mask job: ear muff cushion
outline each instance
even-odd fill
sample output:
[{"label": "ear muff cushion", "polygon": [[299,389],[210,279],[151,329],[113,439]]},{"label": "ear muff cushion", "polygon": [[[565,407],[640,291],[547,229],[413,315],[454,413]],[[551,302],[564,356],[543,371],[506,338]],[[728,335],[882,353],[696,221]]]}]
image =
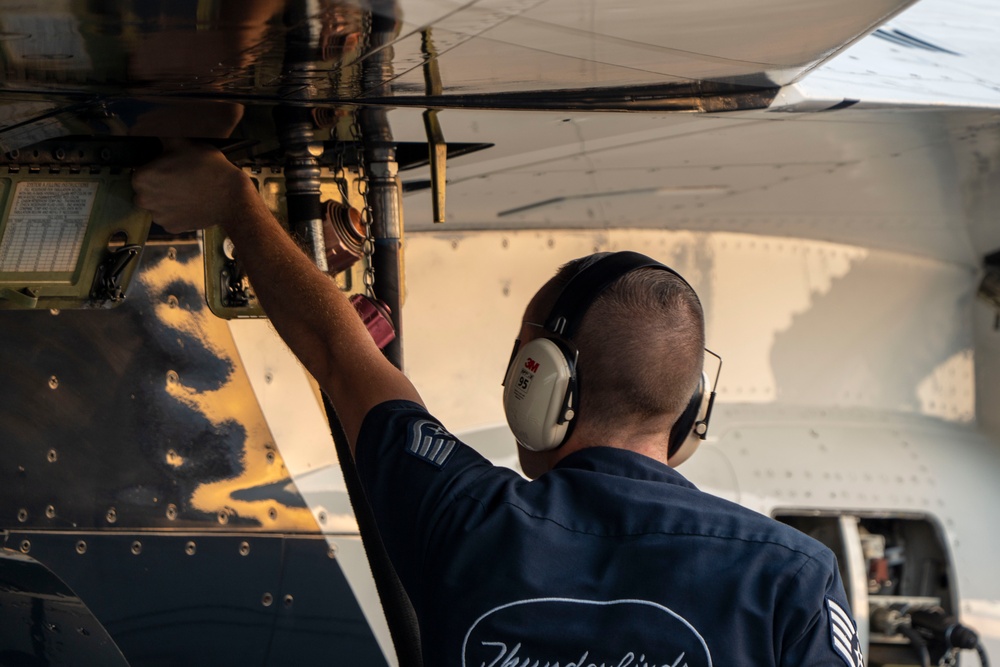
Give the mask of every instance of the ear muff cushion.
[{"label": "ear muff cushion", "polygon": [[700,415],[705,396],[706,382],[703,375],[687,406],[671,429],[668,448],[668,458],[674,456],[691,434]]},{"label": "ear muff cushion", "polygon": [[565,353],[559,345],[550,339],[537,338],[521,346],[509,367],[504,387],[504,408],[508,423],[517,441],[526,448],[533,451],[545,451],[559,446],[565,440],[570,424],[560,417],[567,397],[567,392],[575,392],[573,371]]}]

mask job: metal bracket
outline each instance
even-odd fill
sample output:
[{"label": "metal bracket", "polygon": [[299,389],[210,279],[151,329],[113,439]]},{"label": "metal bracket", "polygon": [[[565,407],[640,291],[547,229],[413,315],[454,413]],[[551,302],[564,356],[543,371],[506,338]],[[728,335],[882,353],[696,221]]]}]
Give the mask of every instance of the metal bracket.
[{"label": "metal bracket", "polygon": [[[423,117],[428,143],[430,175],[432,194],[433,222],[442,224],[445,220],[447,147],[438,117],[438,109],[429,109],[423,112]],[[444,91],[437,59],[437,52],[433,42],[431,28],[426,28],[422,31],[421,48],[424,58],[424,77],[427,96],[440,96]]]},{"label": "metal bracket", "polygon": [[15,290],[11,288],[0,288],[0,300],[7,300],[19,307],[28,309],[36,307],[39,299],[37,293],[31,289],[27,287],[20,290]]},{"label": "metal bracket", "polygon": [[121,247],[110,254],[97,269],[93,286],[91,292],[91,298],[96,301],[118,303],[125,299],[125,293],[122,284],[122,277],[126,269],[140,254],[142,249],[141,245],[132,244]]}]

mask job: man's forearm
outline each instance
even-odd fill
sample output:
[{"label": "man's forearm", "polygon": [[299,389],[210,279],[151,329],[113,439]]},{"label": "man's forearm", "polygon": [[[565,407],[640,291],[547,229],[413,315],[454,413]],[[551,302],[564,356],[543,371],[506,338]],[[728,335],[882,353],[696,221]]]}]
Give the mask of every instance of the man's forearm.
[{"label": "man's forearm", "polygon": [[334,281],[311,262],[273,217],[247,178],[241,191],[233,200],[240,203],[232,209],[232,216],[223,221],[223,227],[233,242],[263,307],[279,334],[332,399],[353,446],[365,412],[378,403],[395,397],[419,401],[419,396],[406,378],[385,359],[347,298],[337,287]]}]

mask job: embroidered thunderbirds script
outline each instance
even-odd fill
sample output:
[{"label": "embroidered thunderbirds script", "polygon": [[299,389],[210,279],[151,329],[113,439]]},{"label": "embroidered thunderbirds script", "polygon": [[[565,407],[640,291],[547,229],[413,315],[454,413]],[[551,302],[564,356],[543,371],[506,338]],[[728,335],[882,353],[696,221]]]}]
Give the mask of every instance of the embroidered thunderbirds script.
[{"label": "embroidered thunderbirds script", "polygon": [[849,614],[837,603],[831,599],[827,598],[827,605],[829,613],[830,631],[831,642],[834,649],[840,656],[848,667],[864,667],[863,655],[855,626]]},{"label": "embroidered thunderbirds script", "polygon": [[411,426],[406,449],[410,453],[440,469],[446,464],[457,444],[457,439],[437,423],[427,420],[419,420]]},{"label": "embroidered thunderbirds script", "polygon": [[462,650],[462,667],[712,667],[712,660],[705,641],[693,626],[683,618],[664,606],[644,600],[591,601],[562,598],[540,598],[520,601],[497,607],[476,620],[469,629]]}]

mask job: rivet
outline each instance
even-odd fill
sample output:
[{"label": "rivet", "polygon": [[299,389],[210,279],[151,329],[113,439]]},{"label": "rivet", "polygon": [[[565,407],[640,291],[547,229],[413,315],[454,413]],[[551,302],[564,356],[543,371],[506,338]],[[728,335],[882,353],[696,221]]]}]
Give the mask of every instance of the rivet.
[{"label": "rivet", "polygon": [[278,514],[276,509],[271,507],[268,511],[268,515],[269,517],[272,521],[277,519]]},{"label": "rivet", "polygon": [[272,383],[273,379],[273,374],[269,371],[267,372],[266,372],[264,377],[265,381],[265,383],[269,384]]},{"label": "rivet", "polygon": [[100,159],[104,161],[108,161],[111,159],[112,155],[111,149],[106,147],[101,149],[100,154]]},{"label": "rivet", "polygon": [[175,384],[179,382],[179,377],[176,371],[171,370],[166,373],[166,380],[168,384]]},{"label": "rivet", "polygon": [[22,523],[26,522],[28,518],[28,512],[25,508],[18,509],[17,517],[19,522]]},{"label": "rivet", "polygon": [[51,463],[57,462],[58,456],[57,451],[54,449],[50,449],[47,454],[47,460]]},{"label": "rivet", "polygon": [[172,521],[176,519],[178,512],[176,505],[172,504],[168,504],[166,511],[166,516],[168,520]]},{"label": "rivet", "polygon": [[196,551],[196,543],[193,541],[188,541],[185,546],[185,553],[189,556],[195,555]]},{"label": "rivet", "polygon": [[293,603],[293,597],[291,594],[287,594],[284,598],[284,605],[287,607],[291,607]]},{"label": "rivet", "polygon": [[49,378],[48,382],[48,386],[53,390],[57,389],[59,385],[58,377],[54,375]]},{"label": "rivet", "polygon": [[179,303],[177,297],[173,295],[169,295],[167,299],[168,308],[175,309],[178,307]]},{"label": "rivet", "polygon": [[275,453],[272,451],[268,451],[266,455],[266,459],[269,464],[274,463],[276,456],[275,458]]},{"label": "rivet", "polygon": [[263,596],[261,601],[263,606],[268,607],[273,603],[273,596],[269,593],[265,593]]},{"label": "rivet", "polygon": [[55,159],[60,161],[65,159],[66,153],[64,149],[60,147],[55,149],[54,154]]},{"label": "rivet", "polygon": [[140,541],[137,540],[132,543],[131,548],[131,553],[134,555],[139,555],[142,551],[142,545]]},{"label": "rivet", "polygon": [[87,550],[87,543],[83,540],[79,540],[76,544],[75,548],[77,553],[81,555],[85,554]]},{"label": "rivet", "polygon": [[108,510],[106,515],[106,519],[108,523],[116,523],[117,519],[117,510],[113,507]]},{"label": "rivet", "polygon": [[54,309],[50,309],[50,314],[54,316],[58,316],[60,314],[60,310],[56,308],[52,308]]},{"label": "rivet", "polygon": [[318,515],[318,519],[321,524],[325,524],[327,521],[327,514],[325,511],[321,511]]},{"label": "rivet", "polygon": [[337,549],[336,545],[331,545],[328,550],[327,553],[328,558],[333,559],[335,559],[337,554]]},{"label": "rivet", "polygon": [[228,523],[229,519],[229,511],[224,508],[218,512],[217,517],[219,523],[224,525]]},{"label": "rivet", "polygon": [[31,548],[31,544],[29,540],[23,540],[20,544],[20,550],[25,554],[29,553]]},{"label": "rivet", "polygon": [[52,519],[56,517],[56,511],[54,505],[47,505],[45,512],[47,518]]},{"label": "rivet", "polygon": [[175,247],[169,247],[167,251],[167,258],[170,260],[176,260],[177,256],[177,252]]},{"label": "rivet", "polygon": [[245,541],[240,544],[239,550],[240,556],[247,556],[250,551],[250,546],[248,542]]},{"label": "rivet", "polygon": [[80,627],[76,629],[78,633],[83,636],[90,636],[90,631],[83,627]]}]

